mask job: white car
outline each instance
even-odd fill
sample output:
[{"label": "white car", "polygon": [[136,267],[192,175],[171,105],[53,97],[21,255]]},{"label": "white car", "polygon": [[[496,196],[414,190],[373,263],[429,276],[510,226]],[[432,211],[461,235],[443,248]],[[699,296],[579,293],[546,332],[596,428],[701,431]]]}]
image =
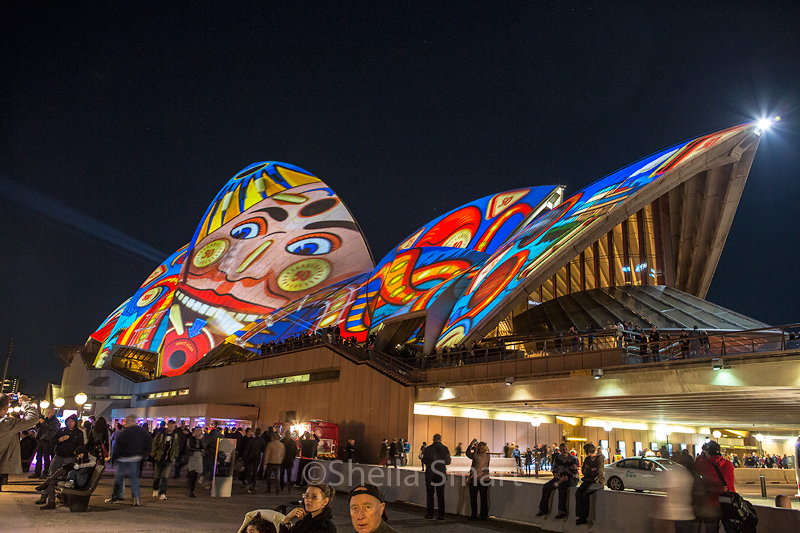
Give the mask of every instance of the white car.
[{"label": "white car", "polygon": [[621,491],[628,488],[638,491],[666,491],[670,482],[666,479],[670,470],[685,468],[678,463],[668,459],[653,457],[634,457],[620,460],[614,463],[604,467],[606,483],[610,489]]}]

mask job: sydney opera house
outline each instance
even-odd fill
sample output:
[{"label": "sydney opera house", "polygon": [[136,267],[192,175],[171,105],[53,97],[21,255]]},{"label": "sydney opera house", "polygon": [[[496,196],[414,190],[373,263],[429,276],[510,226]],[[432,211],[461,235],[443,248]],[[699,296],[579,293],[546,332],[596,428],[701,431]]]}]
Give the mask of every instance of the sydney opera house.
[{"label": "sydney opera house", "polygon": [[[774,435],[796,429],[793,394],[773,392],[798,386],[780,368],[795,369],[797,355],[786,332],[705,301],[763,132],[756,123],[746,123],[685,141],[650,155],[568,195],[563,186],[520,183],[518,189],[490,194],[415,228],[386,256],[375,261],[360,228],[343,201],[323,180],[294,165],[267,161],[249,165],[229,180],[212,200],[186,244],[172,254],[90,336],[84,347],[59,349],[66,366],[59,395],[69,398],[82,391],[90,397],[85,411],[116,419],[132,413],[145,420],[182,419],[193,425],[214,421],[238,425],[306,424],[313,420],[339,425],[340,439],[356,438],[365,461],[376,458],[381,438],[407,437],[415,450],[439,431],[450,447],[478,436],[496,450],[506,442],[608,441],[629,451],[654,444],[693,446],[718,429],[726,446],[747,448],[756,445],[749,430],[755,420]],[[634,335],[630,342],[619,342],[613,325],[619,321],[662,332],[658,343]],[[697,327],[706,334],[687,357],[676,340],[681,330]],[[707,401],[725,397],[726,412],[705,409]]]}]

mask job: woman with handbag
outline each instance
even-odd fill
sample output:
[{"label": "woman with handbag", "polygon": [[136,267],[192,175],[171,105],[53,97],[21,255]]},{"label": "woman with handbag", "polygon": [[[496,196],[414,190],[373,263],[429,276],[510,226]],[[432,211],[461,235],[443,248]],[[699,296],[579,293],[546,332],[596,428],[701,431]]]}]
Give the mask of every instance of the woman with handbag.
[{"label": "woman with handbag", "polygon": [[478,520],[478,495],[480,494],[481,501],[480,514],[480,519],[485,521],[488,517],[489,509],[489,497],[488,493],[491,482],[489,475],[489,466],[490,458],[488,445],[484,442],[478,443],[477,439],[473,439],[466,451],[466,456],[472,460],[468,481],[470,495],[471,513],[470,520]]}]

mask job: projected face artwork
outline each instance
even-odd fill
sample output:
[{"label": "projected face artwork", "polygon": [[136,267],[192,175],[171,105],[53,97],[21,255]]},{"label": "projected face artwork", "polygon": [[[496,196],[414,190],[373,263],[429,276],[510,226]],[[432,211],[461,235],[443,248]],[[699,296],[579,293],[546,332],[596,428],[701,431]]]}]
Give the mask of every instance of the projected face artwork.
[{"label": "projected face artwork", "polygon": [[[294,187],[288,186],[266,198],[257,190],[247,190],[245,181],[239,185],[240,208],[232,217],[219,217],[219,226],[198,239],[183,272],[184,279],[178,284],[170,317],[173,328],[167,332],[162,360],[162,375],[180,373],[193,364],[209,350],[247,325],[298,298],[372,268],[373,264],[361,232],[346,207],[330,188],[307,173],[300,181],[311,181]],[[262,171],[261,179],[275,179]],[[247,205],[254,194],[258,200]]]},{"label": "projected face artwork", "polygon": [[[542,283],[542,273],[573,257],[575,250],[585,245],[594,229],[630,207],[637,193],[674,169],[683,172],[699,156],[754,125],[744,124],[675,145],[615,172],[563,199],[560,185],[523,188],[487,196],[453,209],[414,231],[375,265],[360,229],[341,199],[319,178],[296,166],[273,162],[253,163],[231,178],[210,203],[188,244],[159,265],[131,298],[110,315],[90,338],[100,343],[93,367],[107,369],[116,345],[159,353],[155,375],[179,376],[225,342],[256,351],[260,344],[336,326],[344,337],[365,341],[371,332],[410,332],[429,349],[456,345],[476,339],[491,329],[514,302]],[[393,327],[406,319],[415,321]]]}]

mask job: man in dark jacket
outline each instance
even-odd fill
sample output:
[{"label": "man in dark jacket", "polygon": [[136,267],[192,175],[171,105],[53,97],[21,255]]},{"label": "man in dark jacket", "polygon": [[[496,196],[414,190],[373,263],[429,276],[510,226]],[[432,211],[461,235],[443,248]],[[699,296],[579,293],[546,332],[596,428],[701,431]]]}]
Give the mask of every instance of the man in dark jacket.
[{"label": "man in dark jacket", "polygon": [[[292,470],[294,466],[294,461],[298,454],[298,448],[297,444],[291,436],[291,431],[287,429],[284,433],[284,437],[281,441],[285,449],[284,459],[281,464],[279,480],[280,482],[280,489],[283,490],[286,485],[288,491],[290,492],[292,484]],[[284,485],[284,479],[286,484]]]},{"label": "man in dark jacket", "polygon": [[153,486],[153,497],[157,497],[163,500],[167,499],[166,494],[173,464],[179,452],[178,433],[176,430],[176,424],[174,420],[169,420],[165,431],[158,434],[154,437],[151,452],[155,467]]},{"label": "man in dark jacket", "polygon": [[445,498],[444,491],[446,480],[446,465],[451,464],[451,457],[448,448],[440,442],[442,438],[440,434],[435,434],[433,438],[433,443],[424,449],[422,461],[426,468],[425,474],[425,478],[427,497],[427,510],[426,519],[432,519],[434,508],[434,493],[436,491],[438,512],[438,519],[443,521],[445,512]]},{"label": "man in dark jacket", "polygon": [[252,493],[255,491],[256,483],[261,457],[266,448],[266,444],[263,439],[254,436],[252,429],[248,428],[245,436],[242,440],[242,452],[241,457],[244,464],[244,480],[248,485],[247,493]]},{"label": "man in dark jacket", "polygon": [[111,498],[107,499],[105,503],[115,503],[124,500],[125,490],[124,477],[126,473],[130,478],[131,491],[134,506],[140,506],[139,465],[143,458],[151,451],[152,443],[152,436],[147,430],[138,425],[135,415],[128,415],[126,419],[124,429],[120,431],[118,436],[115,440],[111,455],[112,461],[116,469],[114,486]]},{"label": "man in dark jacket", "polygon": [[545,515],[549,512],[549,502],[552,492],[557,489],[559,493],[558,500],[558,514],[555,519],[561,520],[567,516],[567,501],[569,488],[578,484],[578,467],[577,458],[569,454],[566,442],[559,445],[559,453],[553,455],[552,466],[553,479],[546,483],[543,487],[542,495],[539,505],[539,511],[536,516],[541,517]]},{"label": "man in dark jacket", "polygon": [[399,457],[398,443],[396,438],[394,438],[389,446],[389,464],[391,467],[392,463],[396,469]]},{"label": "man in dark jacket", "polygon": [[78,427],[76,415],[72,415],[66,419],[66,426],[57,430],[54,434],[52,441],[55,446],[54,452],[54,456],[51,462],[49,474],[51,475],[56,471],[66,464],[75,462],[75,451],[77,447],[85,444],[82,430]]},{"label": "man in dark jacket", "polygon": [[32,459],[35,454],[37,446],[35,435],[32,435],[28,429],[21,432],[20,447],[21,460],[23,473],[29,472]]},{"label": "man in dark jacket", "polygon": [[180,477],[180,471],[184,463],[184,453],[186,450],[186,445],[188,438],[191,434],[185,422],[182,422],[180,426],[176,428],[177,434],[177,440],[179,447],[178,455],[175,462],[173,478],[177,478]]},{"label": "man in dark jacket", "polygon": [[205,446],[203,481],[207,489],[211,489],[212,473],[217,453],[217,445],[218,439],[223,438],[223,436],[217,425],[214,425],[209,433],[207,433],[203,439]]},{"label": "man in dark jacket", "polygon": [[317,435],[307,431],[300,440],[300,459],[298,467],[297,481],[297,485],[308,486],[308,481],[306,473],[307,466],[311,463],[316,454],[317,447],[320,439]]},{"label": "man in dark jacket", "polygon": [[55,433],[61,426],[60,421],[56,418],[54,408],[48,408],[45,417],[40,416],[39,421],[36,427],[37,434],[36,441],[37,445],[36,454],[36,464],[34,473],[28,478],[39,478],[43,479],[48,477],[53,449],[51,441]]}]

